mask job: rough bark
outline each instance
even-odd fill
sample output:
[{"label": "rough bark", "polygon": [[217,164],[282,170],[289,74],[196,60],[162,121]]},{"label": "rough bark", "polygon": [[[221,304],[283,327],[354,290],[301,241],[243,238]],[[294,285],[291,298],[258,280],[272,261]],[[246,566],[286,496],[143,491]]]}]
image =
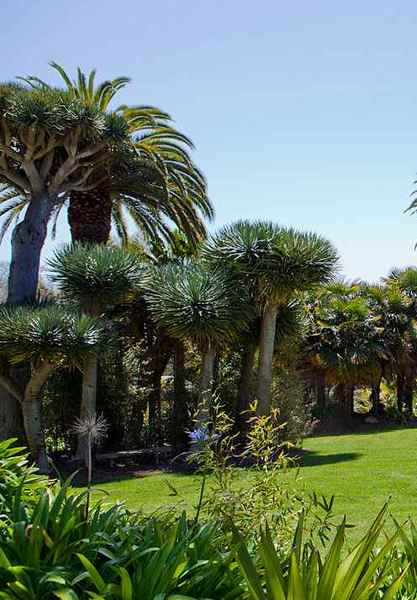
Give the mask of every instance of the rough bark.
[{"label": "rough bark", "polygon": [[180,340],[176,344],[174,352],[174,395],[172,413],[172,440],[175,447],[180,450],[188,446],[188,437],[186,431],[188,427],[188,417],[187,398],[185,374],[185,352],[184,345]]},{"label": "rough bark", "polygon": [[[98,368],[98,359],[97,355],[92,355],[87,358],[83,369],[82,392],[80,412],[80,419],[82,420],[86,418],[93,417],[96,413],[97,384]],[[78,439],[77,452],[77,456],[81,461],[82,459],[87,467],[88,464],[88,443],[87,436],[80,435]]]},{"label": "rough bark", "polygon": [[[21,403],[23,399],[24,386],[18,385],[12,375],[12,371],[9,365],[3,365],[3,371],[0,375],[0,441],[11,438],[16,438],[20,444],[26,445],[26,442],[22,418]],[[19,367],[14,367],[15,372]],[[21,381],[19,377],[16,381]]]},{"label": "rough bark", "polygon": [[315,383],[315,389],[317,406],[320,416],[322,416],[325,414],[327,405],[326,384],[325,375],[322,371],[316,372]]},{"label": "rough bark", "polygon": [[199,399],[198,397],[199,404],[195,418],[195,428],[200,427],[210,419],[210,410],[211,398],[213,390],[213,386],[214,368],[216,353],[213,347],[209,346],[202,355],[202,362],[200,383],[199,392]]},{"label": "rough bark", "polygon": [[52,201],[46,192],[32,198],[28,206],[23,220],[15,226],[11,241],[11,260],[8,283],[8,297],[7,302],[11,304],[21,304],[35,301],[37,294],[41,253],[47,233],[47,227],[52,207]]},{"label": "rough bark", "polygon": [[11,438],[17,438],[20,443],[24,443],[24,436],[22,424],[21,409],[20,405],[16,399],[5,389],[1,386],[0,391],[0,441]]},{"label": "rough bark", "polygon": [[26,387],[22,404],[22,412],[25,431],[28,447],[34,460],[38,465],[41,471],[48,472],[48,461],[46,451],[42,421],[41,392],[44,385],[53,371],[53,365],[45,361],[41,366],[35,369]]},{"label": "rough bark", "polygon": [[341,383],[337,384],[335,392],[338,403],[338,412],[340,416],[347,420],[351,420],[354,413],[354,386],[346,384]]},{"label": "rough bark", "polygon": [[384,407],[381,401],[381,380],[379,380],[371,386],[370,400],[371,404],[371,409],[370,411],[372,415],[376,417],[380,417],[384,415]]},{"label": "rough bark", "polygon": [[257,348],[256,344],[248,343],[242,354],[241,361],[241,370],[236,407],[235,418],[236,429],[240,434],[245,434],[247,419],[248,415],[244,413],[247,412],[252,401],[253,393],[253,370]]},{"label": "rough bark", "polygon": [[71,192],[67,217],[71,232],[72,242],[78,242],[100,244],[105,244],[109,240],[111,229],[111,215],[112,203],[110,193],[106,190],[100,189],[96,189],[86,192],[79,191],[75,192]]},{"label": "rough bark", "polygon": [[202,359],[202,366],[200,383],[199,396],[199,401],[202,402],[210,396],[212,392],[213,381],[214,375],[214,368],[216,353],[214,349],[210,346],[204,353]]},{"label": "rough bark", "polygon": [[161,337],[158,345],[154,345],[150,348],[144,361],[148,364],[145,380],[145,386],[148,390],[147,397],[148,412],[149,418],[150,440],[151,444],[158,444],[162,438],[161,425],[161,379],[165,371],[172,354],[173,343],[171,338],[165,337]]},{"label": "rough bark", "polygon": [[413,414],[413,401],[414,379],[408,375],[398,374],[397,377],[397,402],[398,410],[405,412],[411,415]]},{"label": "rough bark", "polygon": [[258,377],[257,383],[256,396],[258,402],[257,411],[259,415],[264,415],[269,413],[271,408],[271,392],[272,376],[273,358],[276,329],[276,323],[278,306],[274,304],[267,304],[264,310],[262,319],[259,350]]}]

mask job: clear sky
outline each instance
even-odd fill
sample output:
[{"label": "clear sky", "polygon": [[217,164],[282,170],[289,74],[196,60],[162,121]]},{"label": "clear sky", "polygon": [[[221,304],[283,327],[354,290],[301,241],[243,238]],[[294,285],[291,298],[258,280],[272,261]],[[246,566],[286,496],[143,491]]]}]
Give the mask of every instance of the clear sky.
[{"label": "clear sky", "polygon": [[[215,227],[238,218],[270,219],[284,225],[315,230],[331,238],[341,253],[345,276],[375,280],[392,267],[417,263],[417,253],[412,249],[417,239],[417,217],[404,215],[417,170],[417,3],[412,0],[352,0],[343,3],[332,0],[303,1],[263,0],[160,0],[154,2],[139,0],[1,0],[2,29],[0,39],[1,79],[8,80],[17,75],[34,74],[53,82],[55,77],[47,62],[55,60],[72,72],[79,64],[85,71],[97,66],[99,80],[127,74],[133,81],[120,97],[122,102],[154,104],[172,113],[177,125],[196,142],[195,160],[208,178],[210,195],[217,212]],[[59,228],[59,242],[69,239],[64,218]],[[0,251],[0,258],[8,259],[10,240],[6,238]],[[54,245],[48,242],[45,253],[50,252]]]}]

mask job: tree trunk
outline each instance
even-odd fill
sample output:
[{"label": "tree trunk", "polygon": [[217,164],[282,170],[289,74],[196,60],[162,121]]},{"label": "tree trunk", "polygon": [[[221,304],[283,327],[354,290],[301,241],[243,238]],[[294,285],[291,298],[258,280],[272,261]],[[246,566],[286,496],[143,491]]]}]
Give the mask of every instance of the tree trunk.
[{"label": "tree trunk", "polygon": [[21,405],[23,399],[24,387],[18,386],[11,377],[10,368],[8,373],[0,374],[0,441],[11,438],[16,438],[19,444],[26,445],[25,435],[23,425]]},{"label": "tree trunk", "polygon": [[20,403],[5,389],[2,387],[0,390],[0,441],[11,438],[17,438],[20,443],[25,444],[25,436],[24,436]]},{"label": "tree trunk", "polygon": [[414,379],[407,375],[404,380],[403,404],[406,412],[409,416],[413,416],[413,399],[414,383]]},{"label": "tree trunk", "polygon": [[53,371],[53,365],[45,361],[41,366],[34,370],[30,380],[26,387],[22,404],[23,419],[28,446],[34,460],[38,465],[41,471],[48,472],[48,461],[46,451],[42,421],[42,410],[40,396],[43,387],[49,377]]},{"label": "tree trunk", "polygon": [[381,378],[376,383],[371,386],[371,392],[370,396],[371,408],[370,412],[373,416],[378,417],[383,416],[384,412],[384,407],[381,402]]},{"label": "tree trunk", "polygon": [[200,381],[199,400],[201,403],[208,399],[210,402],[213,389],[214,368],[216,353],[214,349],[210,346],[203,355],[201,377]]},{"label": "tree trunk", "polygon": [[398,374],[397,377],[397,407],[400,412],[405,412],[412,416],[413,413],[413,401],[414,379],[408,375]]},{"label": "tree trunk", "polygon": [[152,372],[150,393],[148,395],[149,426],[150,432],[150,441],[152,445],[156,445],[160,444],[162,435],[161,426],[161,378],[165,369],[162,370],[159,368]]},{"label": "tree trunk", "polygon": [[351,420],[354,412],[354,386],[341,383],[336,385],[336,397],[338,401],[338,407],[337,407],[339,415],[345,419]]},{"label": "tree trunk", "polygon": [[11,304],[20,304],[32,302],[36,300],[39,276],[40,259],[41,253],[47,233],[47,227],[52,207],[52,202],[48,194],[44,193],[31,199],[23,220],[15,226],[12,234],[11,245],[11,260],[8,283],[8,295],[7,302]]},{"label": "tree trunk", "polygon": [[242,354],[241,363],[241,370],[236,408],[235,417],[236,428],[239,433],[244,434],[246,430],[246,426],[248,415],[246,414],[251,404],[253,392],[253,370],[257,348],[256,344],[248,343]]},{"label": "tree trunk", "polygon": [[[91,418],[96,414],[97,380],[98,370],[98,359],[97,355],[91,355],[86,360],[83,370],[82,393],[80,413],[80,419]],[[87,436],[80,435],[78,439],[77,456],[79,459],[83,460],[87,467],[88,464],[88,443]]]},{"label": "tree trunk", "polygon": [[112,203],[109,191],[98,188],[87,192],[78,191],[76,192],[71,192],[67,217],[71,232],[71,237],[73,242],[101,244],[106,244],[110,236],[111,228]]},{"label": "tree trunk", "polygon": [[187,447],[188,443],[188,437],[186,431],[188,424],[187,398],[185,376],[185,353],[184,344],[179,340],[175,346],[174,357],[174,394],[172,414],[172,440],[175,447],[179,450]]},{"label": "tree trunk", "polygon": [[259,415],[264,415],[269,413],[271,408],[271,395],[272,373],[273,359],[276,328],[277,311],[278,307],[274,304],[266,304],[262,319],[259,352],[258,375],[256,397],[258,402],[257,411]]},{"label": "tree trunk", "polygon": [[316,373],[315,381],[315,385],[316,399],[318,411],[320,416],[324,416],[326,412],[327,399],[326,392],[326,383],[325,374],[321,371]]},{"label": "tree trunk", "polygon": [[404,378],[400,373],[399,375],[398,373],[396,382],[397,402],[397,407],[398,411],[402,412],[403,408],[404,398],[403,399],[404,393]]},{"label": "tree trunk", "polygon": [[195,428],[199,428],[210,419],[210,408],[212,400],[214,369],[214,367],[216,352],[210,345],[203,354],[199,393],[199,404],[195,418]]}]

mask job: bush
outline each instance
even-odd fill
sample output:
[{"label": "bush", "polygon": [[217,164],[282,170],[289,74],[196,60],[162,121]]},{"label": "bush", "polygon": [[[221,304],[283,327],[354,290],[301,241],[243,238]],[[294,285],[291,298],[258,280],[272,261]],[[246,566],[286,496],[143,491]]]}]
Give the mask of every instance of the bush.
[{"label": "bush", "polygon": [[286,425],[282,428],[281,439],[296,445],[298,445],[304,436],[308,434],[311,421],[311,408],[306,402],[305,384],[297,373],[288,370],[280,369],[273,379],[272,400],[272,405],[278,409],[279,413],[279,422]]},{"label": "bush", "polygon": [[[239,532],[235,523],[226,523],[223,512],[218,511],[220,519],[188,520],[184,513],[177,519],[170,513],[146,517],[129,511],[122,505],[106,506],[99,502],[87,513],[87,492],[75,492],[70,481],[49,484],[27,465],[25,454],[9,441],[0,443],[1,518],[0,523],[0,600],[86,600],[90,598],[109,600],[392,600],[416,598],[417,533],[413,525],[409,535],[398,526],[396,534],[385,541],[381,550],[376,549],[384,524],[386,508],[379,515],[361,542],[351,552],[346,552],[345,521],[338,527],[331,545],[324,550],[316,544],[306,523],[306,510],[301,510],[295,522],[295,532],[287,549],[278,543],[277,532],[264,520],[257,537]],[[271,446],[275,427],[268,417],[253,421],[249,444],[255,458],[263,447],[256,469],[269,468],[275,454]],[[225,483],[231,474],[228,460],[215,468],[218,481],[223,477]],[[215,438],[213,433],[211,442],[230,449],[226,436]],[[228,515],[247,528],[238,512]],[[207,468],[210,448],[200,455]],[[221,426],[227,431],[228,424],[219,422],[217,432]],[[225,497],[220,505],[227,507]],[[228,499],[237,502],[237,495]],[[253,520],[252,529],[258,525]]]}]

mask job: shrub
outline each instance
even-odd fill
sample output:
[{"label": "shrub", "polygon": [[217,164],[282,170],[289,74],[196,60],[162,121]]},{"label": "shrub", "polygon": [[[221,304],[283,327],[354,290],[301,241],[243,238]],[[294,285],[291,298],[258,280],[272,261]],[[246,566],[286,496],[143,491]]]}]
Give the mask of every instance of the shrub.
[{"label": "shrub", "polygon": [[237,559],[248,588],[250,599],[256,600],[369,600],[378,598],[382,600],[391,600],[396,597],[403,584],[405,569],[393,579],[394,568],[390,560],[393,547],[398,537],[398,533],[386,541],[381,550],[375,551],[376,544],[384,524],[385,507],[359,544],[344,557],[343,553],[345,542],[345,522],[340,526],[326,555],[323,559],[316,548],[303,542],[303,514],[300,518],[289,554],[283,560],[275,548],[270,530],[266,526],[261,533],[261,539],[257,549],[259,564],[251,557],[244,539],[236,530],[234,540],[236,545]]}]

